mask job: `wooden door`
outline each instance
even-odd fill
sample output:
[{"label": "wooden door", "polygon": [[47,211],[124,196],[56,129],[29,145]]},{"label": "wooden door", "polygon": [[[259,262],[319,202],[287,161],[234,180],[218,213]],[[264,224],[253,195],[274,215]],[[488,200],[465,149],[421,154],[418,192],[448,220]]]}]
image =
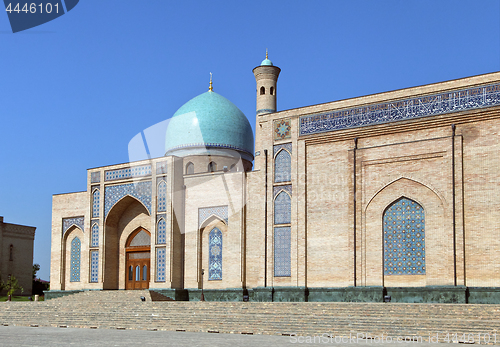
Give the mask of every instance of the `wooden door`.
[{"label": "wooden door", "polygon": [[126,285],[126,289],[149,289],[150,271],[150,258],[142,258],[145,252],[127,252],[127,264]]},{"label": "wooden door", "polygon": [[126,244],[126,272],[125,276],[126,280],[125,288],[129,290],[147,289],[149,288],[150,274],[150,233],[146,230],[142,228],[139,228],[131,234]]}]

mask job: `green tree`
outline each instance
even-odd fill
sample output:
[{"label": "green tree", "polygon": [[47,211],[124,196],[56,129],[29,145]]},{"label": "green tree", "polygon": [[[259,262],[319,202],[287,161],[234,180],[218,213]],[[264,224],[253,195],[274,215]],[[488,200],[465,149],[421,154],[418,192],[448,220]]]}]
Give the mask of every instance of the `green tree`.
[{"label": "green tree", "polygon": [[36,263],[34,264],[33,265],[33,281],[36,277],[36,273],[40,270],[40,265]]},{"label": "green tree", "polygon": [[20,290],[21,292],[21,294],[24,290],[19,284],[17,278],[15,278],[12,274],[5,284],[5,288],[7,291],[7,295],[12,295],[15,291]]}]

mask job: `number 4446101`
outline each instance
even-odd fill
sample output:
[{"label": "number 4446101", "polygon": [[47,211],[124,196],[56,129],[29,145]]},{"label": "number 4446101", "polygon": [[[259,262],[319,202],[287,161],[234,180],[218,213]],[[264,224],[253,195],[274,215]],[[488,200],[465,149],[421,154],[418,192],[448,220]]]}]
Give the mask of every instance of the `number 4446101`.
[{"label": "number 4446101", "polygon": [[444,338],[444,342],[451,343],[476,343],[480,344],[483,343],[488,344],[492,342],[496,344],[497,338],[496,333],[491,334],[487,333],[472,333],[466,334],[468,333],[458,334],[459,333],[452,334],[448,333]]},{"label": "number 4446101", "polygon": [[20,12],[36,14],[34,13],[52,13],[54,10],[57,14],[59,9],[58,2],[53,5],[51,3],[47,3],[43,6],[44,4],[41,3],[37,5],[36,3],[32,3],[28,6],[26,2],[22,8],[21,8],[19,3],[15,4],[15,7],[13,7],[12,3],[9,3],[6,8],[6,11],[10,13],[15,12],[20,13]]}]

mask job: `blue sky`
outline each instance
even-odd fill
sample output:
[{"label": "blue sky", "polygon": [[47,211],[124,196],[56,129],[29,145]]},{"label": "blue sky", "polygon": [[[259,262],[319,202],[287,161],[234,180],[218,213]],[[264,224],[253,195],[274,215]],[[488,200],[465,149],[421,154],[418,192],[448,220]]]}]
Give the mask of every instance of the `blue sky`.
[{"label": "blue sky", "polygon": [[249,119],[253,127],[255,123],[255,81],[251,70],[264,59],[266,47],[273,63],[282,69],[278,84],[278,110],[287,109],[492,72],[500,70],[500,0],[346,1],[180,1],[82,0],[73,10],[56,20],[26,31],[12,34],[6,13],[0,15],[0,113],[1,121],[0,148],[0,213],[7,222],[36,226],[35,261],[41,264],[40,277],[49,280],[50,258],[51,202],[53,194],[86,190],[86,169],[129,161],[128,143],[139,132],[167,119],[186,101],[208,90],[209,72],[213,72],[214,90],[236,104]]}]

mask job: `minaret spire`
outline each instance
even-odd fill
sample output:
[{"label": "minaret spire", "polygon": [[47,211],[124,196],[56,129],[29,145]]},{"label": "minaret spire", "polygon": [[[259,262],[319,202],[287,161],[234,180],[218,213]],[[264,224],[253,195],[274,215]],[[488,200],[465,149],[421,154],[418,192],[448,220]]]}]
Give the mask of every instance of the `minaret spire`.
[{"label": "minaret spire", "polygon": [[212,74],[210,71],[210,78],[209,91],[213,92],[211,91],[213,91],[212,80]]},{"label": "minaret spire", "polygon": [[280,71],[281,71],[279,67],[273,65],[273,64],[269,58],[268,50],[266,47],[266,58],[262,61],[260,65],[253,69],[253,72],[256,80],[257,94],[257,103],[256,112],[257,116],[276,112],[277,108],[277,82]]}]

